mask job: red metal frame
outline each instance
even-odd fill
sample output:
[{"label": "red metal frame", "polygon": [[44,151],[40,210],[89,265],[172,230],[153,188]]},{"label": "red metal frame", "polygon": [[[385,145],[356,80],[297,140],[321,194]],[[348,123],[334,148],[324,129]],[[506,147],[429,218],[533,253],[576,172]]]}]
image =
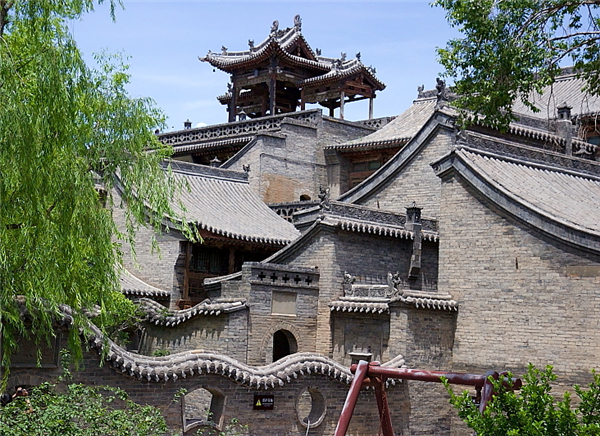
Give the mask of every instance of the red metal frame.
[{"label": "red metal frame", "polygon": [[[351,385],[335,431],[334,436],[345,436],[361,389],[367,386],[373,386],[379,411],[382,436],[394,436],[390,412],[385,387],[385,383],[388,378],[441,383],[443,377],[447,379],[449,384],[455,384],[473,386],[481,390],[481,398],[479,408],[482,413],[493,396],[493,386],[489,377],[496,379],[507,374],[505,373],[489,372],[484,375],[435,371],[429,371],[401,368],[389,368],[380,366],[379,362],[371,362],[361,361],[356,365],[352,365],[350,369],[355,375]],[[521,379],[513,379],[511,383],[505,382],[507,386],[510,385],[514,389],[520,389],[522,385]]]}]

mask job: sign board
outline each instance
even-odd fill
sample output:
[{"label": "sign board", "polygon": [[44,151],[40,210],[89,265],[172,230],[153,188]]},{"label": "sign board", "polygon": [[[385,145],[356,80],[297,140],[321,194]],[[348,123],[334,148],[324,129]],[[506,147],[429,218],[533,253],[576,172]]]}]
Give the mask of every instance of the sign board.
[{"label": "sign board", "polygon": [[273,410],[274,406],[274,395],[263,395],[255,394],[254,397],[253,410]]}]

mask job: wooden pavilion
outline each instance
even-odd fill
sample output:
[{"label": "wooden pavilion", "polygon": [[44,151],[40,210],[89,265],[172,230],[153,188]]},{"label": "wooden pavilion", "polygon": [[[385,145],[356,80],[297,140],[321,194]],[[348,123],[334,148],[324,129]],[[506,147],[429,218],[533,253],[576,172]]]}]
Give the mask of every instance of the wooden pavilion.
[{"label": "wooden pavilion", "polygon": [[375,69],[362,64],[359,52],[352,60],[347,60],[345,52],[337,59],[321,56],[320,50],[313,51],[302,35],[300,15],[296,15],[293,27],[280,31],[278,21],[274,21],[269,37],[256,46],[253,40],[248,41],[249,49],[245,51],[229,52],[227,47],[222,47],[221,53],[208,52],[206,56],[199,59],[231,75],[227,93],[216,98],[229,109],[229,123],[247,117],[254,118],[297,111],[298,107],[304,111],[306,103],[317,103],[329,109],[329,115],[333,117],[335,108],[339,108],[339,118],[344,119],[344,105],[349,102],[369,99],[369,119],[373,118],[373,100],[376,96],[376,91],[383,90],[386,86],[375,77]]}]

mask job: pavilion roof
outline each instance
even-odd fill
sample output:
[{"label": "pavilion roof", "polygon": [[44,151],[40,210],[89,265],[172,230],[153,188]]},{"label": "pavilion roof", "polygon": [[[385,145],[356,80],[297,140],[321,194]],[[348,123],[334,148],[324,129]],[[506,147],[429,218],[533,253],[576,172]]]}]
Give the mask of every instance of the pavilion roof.
[{"label": "pavilion roof", "polygon": [[[372,82],[375,89],[383,90],[386,86],[375,77],[375,72],[373,68],[364,66],[359,58],[345,60],[345,55],[340,59],[330,58],[316,54],[302,35],[299,24],[284,30],[275,30],[262,42],[244,51],[230,51],[224,50],[220,53],[209,51],[206,56],[198,58],[202,61],[207,62],[223,71],[230,73],[241,68],[247,68],[259,63],[266,61],[274,54],[292,65],[302,66],[315,70],[316,75],[301,82],[302,85],[314,85],[352,76],[358,73],[363,73]],[[293,53],[297,47],[301,47],[304,57]]]}]

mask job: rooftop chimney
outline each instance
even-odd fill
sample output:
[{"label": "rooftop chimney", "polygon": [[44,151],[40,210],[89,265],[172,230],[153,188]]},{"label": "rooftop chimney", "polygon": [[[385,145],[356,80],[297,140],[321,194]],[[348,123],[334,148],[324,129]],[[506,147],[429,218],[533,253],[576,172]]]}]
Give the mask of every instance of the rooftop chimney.
[{"label": "rooftop chimney", "polygon": [[571,120],[571,111],[572,107],[568,105],[566,101],[559,106],[557,106],[557,111],[558,119],[561,120]]},{"label": "rooftop chimney", "polygon": [[558,118],[557,123],[557,134],[565,139],[565,155],[572,155],[572,148],[573,126],[571,119],[571,111],[572,107],[565,102],[564,101],[561,105],[557,106],[557,114]]},{"label": "rooftop chimney", "polygon": [[422,236],[421,231],[422,227],[421,220],[421,212],[422,208],[418,207],[414,201],[413,204],[406,208],[406,223],[405,228],[413,233],[412,250],[408,275],[409,280],[416,280],[419,276],[421,268],[422,242]]}]

